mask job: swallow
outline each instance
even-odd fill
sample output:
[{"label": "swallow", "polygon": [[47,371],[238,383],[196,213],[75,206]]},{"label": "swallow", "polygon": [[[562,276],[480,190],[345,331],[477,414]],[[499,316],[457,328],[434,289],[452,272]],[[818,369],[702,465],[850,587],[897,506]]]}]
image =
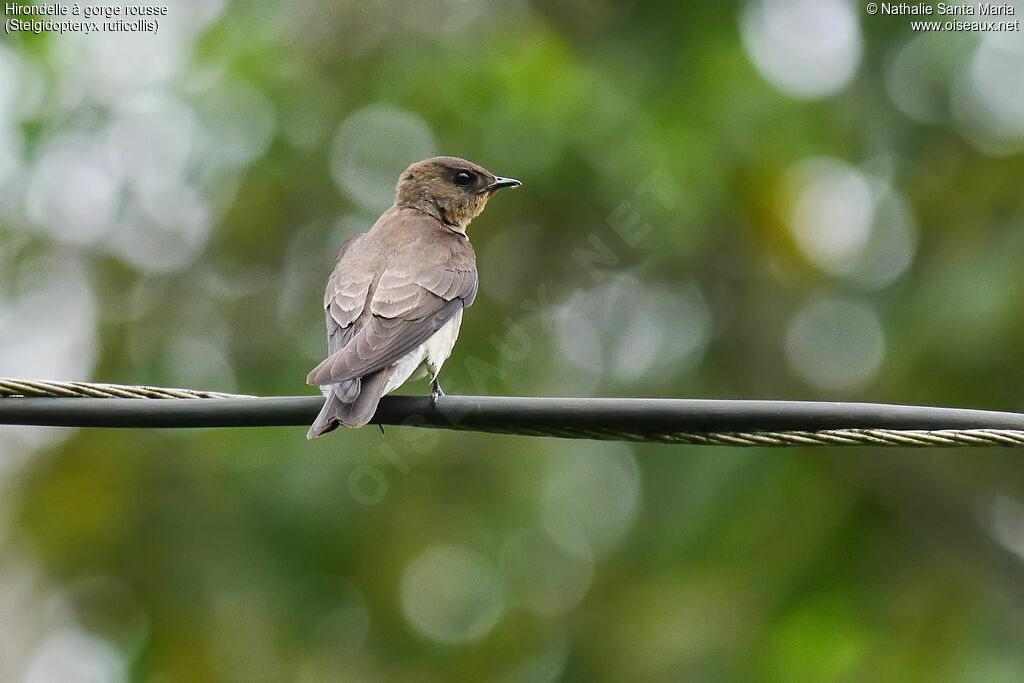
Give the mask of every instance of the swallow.
[{"label": "swallow", "polygon": [[478,291],[477,261],[466,230],[471,221],[483,211],[489,199],[500,189],[520,187],[521,181],[495,175],[478,165],[460,158],[442,156],[421,161],[408,167],[399,177],[394,205],[384,212],[368,232],[349,238],[340,249],[336,265],[328,281],[324,301],[328,341],[328,357],[309,373],[306,383],[320,387],[327,400],[306,436],[311,440],[340,426],[361,427],[372,419],[380,399],[408,381],[429,375],[432,383],[431,395],[434,400],[444,395],[437,378],[456,341],[465,309],[472,305]]}]

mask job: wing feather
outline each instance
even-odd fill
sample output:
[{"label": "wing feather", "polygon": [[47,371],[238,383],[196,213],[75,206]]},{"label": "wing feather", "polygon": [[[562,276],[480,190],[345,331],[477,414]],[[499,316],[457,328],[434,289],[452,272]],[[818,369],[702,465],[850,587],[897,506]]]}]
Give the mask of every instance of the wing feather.
[{"label": "wing feather", "polygon": [[346,263],[346,254],[352,252],[352,247],[358,244],[365,235],[361,234],[348,239],[340,250],[338,257],[338,265],[331,274],[325,291],[324,304],[328,337],[328,354],[333,354],[342,348],[350,341],[353,330],[353,324],[363,312],[369,290],[372,284],[372,273],[353,274],[352,269],[344,267]]},{"label": "wing feather", "polygon": [[344,382],[371,373],[395,363],[423,343],[465,306],[462,298],[445,301],[437,297],[432,297],[439,305],[433,310],[424,314],[426,308],[410,312],[411,317],[386,318],[376,314],[355,334],[346,346],[330,356],[312,371],[307,379],[308,383],[318,385]]},{"label": "wing feather", "polygon": [[396,362],[423,343],[458,312],[472,303],[477,293],[478,285],[474,254],[467,242],[440,242],[436,240],[417,245],[420,252],[409,252],[420,258],[391,259],[395,265],[385,268],[375,284],[372,269],[347,268],[344,246],[339,258],[339,263],[329,282],[325,298],[329,339],[329,356],[308,374],[307,382],[316,385],[345,383],[375,372]]}]

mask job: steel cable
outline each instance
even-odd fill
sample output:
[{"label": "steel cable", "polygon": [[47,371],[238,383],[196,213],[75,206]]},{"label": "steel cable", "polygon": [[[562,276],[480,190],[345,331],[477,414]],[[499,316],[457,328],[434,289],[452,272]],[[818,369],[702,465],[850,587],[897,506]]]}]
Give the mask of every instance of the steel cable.
[{"label": "steel cable", "polygon": [[[388,396],[382,400],[373,422],[379,424],[535,436],[736,447],[831,446],[947,447],[958,446],[1024,446],[1024,414],[966,409],[862,403],[634,398],[573,398],[446,396],[434,403],[428,396]],[[0,424],[138,428],[184,428],[309,425],[323,400],[318,396],[259,397],[186,389],[95,383],[0,379]]]}]

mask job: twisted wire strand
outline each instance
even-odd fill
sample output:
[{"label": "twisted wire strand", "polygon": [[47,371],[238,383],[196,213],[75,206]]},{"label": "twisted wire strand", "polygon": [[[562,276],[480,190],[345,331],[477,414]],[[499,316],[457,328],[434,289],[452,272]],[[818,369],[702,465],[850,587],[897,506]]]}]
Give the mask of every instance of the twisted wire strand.
[{"label": "twisted wire strand", "polygon": [[[671,399],[558,399],[511,397],[447,397],[435,406],[427,397],[397,396],[384,399],[374,421],[381,424],[544,437],[740,447],[843,446],[914,447],[1024,447],[1024,415],[984,411],[873,404],[819,404],[795,402],[707,401]],[[263,397],[188,389],[84,382],[63,382],[0,378],[0,423],[114,427],[214,427],[292,425],[309,424],[323,399],[316,397]],[[766,411],[776,418],[788,410],[799,417],[804,429],[794,428],[792,419],[772,422],[777,428],[764,428]],[[209,402],[182,404],[178,399],[213,399]],[[461,414],[446,414],[447,405],[465,411]],[[173,399],[152,402],[123,399]],[[605,406],[600,416],[587,412]]]},{"label": "twisted wire strand", "polygon": [[643,433],[622,430],[563,427],[514,428],[444,425],[423,425],[421,426],[458,431],[474,431],[490,433],[527,436],[711,446],[752,447],[778,447],[863,446],[886,447],[1024,447],[1024,430],[994,429],[953,429],[931,430],[887,429],[836,429],[818,430],[694,432],[674,431]]},{"label": "twisted wire strand", "polygon": [[0,397],[107,398],[181,399],[240,398],[249,397],[244,395],[187,389],[101,383],[74,382],[65,382],[0,378]]}]

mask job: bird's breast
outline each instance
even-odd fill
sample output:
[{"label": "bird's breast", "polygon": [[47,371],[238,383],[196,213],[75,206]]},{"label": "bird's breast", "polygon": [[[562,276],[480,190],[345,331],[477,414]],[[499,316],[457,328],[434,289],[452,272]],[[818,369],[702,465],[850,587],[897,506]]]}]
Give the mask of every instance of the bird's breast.
[{"label": "bird's breast", "polygon": [[407,381],[417,379],[427,374],[433,376],[440,372],[442,366],[451,353],[458,335],[464,309],[460,309],[447,323],[421,345],[403,357],[393,365],[393,372],[382,393],[387,394],[397,389]]},{"label": "bird's breast", "polygon": [[425,354],[424,359],[431,366],[438,369],[450,355],[458,336],[463,316],[463,309],[460,308],[454,316],[424,343]]}]

